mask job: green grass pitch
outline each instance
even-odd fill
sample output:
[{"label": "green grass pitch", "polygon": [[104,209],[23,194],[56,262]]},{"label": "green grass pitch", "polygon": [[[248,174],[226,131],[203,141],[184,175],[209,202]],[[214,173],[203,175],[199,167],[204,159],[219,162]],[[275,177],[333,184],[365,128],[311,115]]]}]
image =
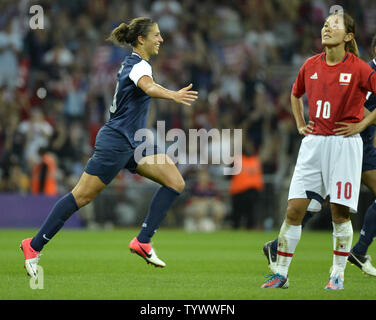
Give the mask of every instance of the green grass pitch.
[{"label": "green grass pitch", "polygon": [[[290,288],[286,290],[270,290],[260,289],[260,285],[265,281],[264,275],[270,273],[262,250],[263,244],[277,235],[277,231],[268,233],[253,231],[223,231],[211,233],[187,233],[181,230],[160,229],[153,238],[154,246],[158,254],[167,264],[166,268],[162,269],[151,266],[138,256],[130,253],[127,246],[129,242],[137,233],[137,229],[126,229],[110,231],[85,231],[63,230],[44,248],[40,263],[44,272],[44,289],[31,289],[29,279],[23,267],[23,255],[18,246],[22,239],[34,235],[35,230],[10,230],[4,229],[0,231],[0,248],[2,255],[0,267],[0,300],[61,299],[69,299],[178,300],[327,300],[335,299],[372,300],[376,298],[376,278],[365,275],[357,268],[348,264],[345,274],[345,291],[326,291],[323,286],[327,285],[332,258],[332,232],[322,232],[304,231],[289,271]],[[376,248],[373,244],[368,251],[370,255],[376,257]],[[354,233],[354,243],[358,238],[358,233]]]}]

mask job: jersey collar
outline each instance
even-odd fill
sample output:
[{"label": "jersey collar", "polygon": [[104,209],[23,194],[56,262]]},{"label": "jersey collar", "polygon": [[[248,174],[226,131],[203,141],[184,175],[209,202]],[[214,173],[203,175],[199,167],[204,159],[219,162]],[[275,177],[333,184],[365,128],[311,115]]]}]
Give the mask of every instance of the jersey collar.
[{"label": "jersey collar", "polygon": [[329,68],[338,66],[340,63],[344,63],[347,59],[349,56],[349,52],[347,51],[344,57],[341,61],[334,65],[328,65],[326,62],[326,52],[323,53],[321,57],[322,62],[325,66],[329,67]]},{"label": "jersey collar", "polygon": [[138,54],[136,52],[132,52],[132,55],[135,55],[142,59],[142,57]]}]

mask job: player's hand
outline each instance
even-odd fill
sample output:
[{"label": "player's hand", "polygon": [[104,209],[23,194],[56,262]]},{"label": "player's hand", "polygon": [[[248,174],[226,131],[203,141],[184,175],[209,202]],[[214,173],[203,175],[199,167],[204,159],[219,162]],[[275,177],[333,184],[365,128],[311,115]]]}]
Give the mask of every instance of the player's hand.
[{"label": "player's hand", "polygon": [[192,83],[176,92],[174,100],[175,102],[184,104],[188,106],[190,106],[198,97],[198,93],[197,91],[193,91],[189,90],[192,88]]},{"label": "player's hand", "polygon": [[312,133],[314,129],[314,123],[313,121],[309,121],[307,125],[303,126],[298,128],[298,131],[300,135],[304,135],[306,136]]},{"label": "player's hand", "polygon": [[362,122],[354,123],[340,122],[336,122],[335,124],[343,126],[332,130],[335,132],[335,135],[344,135],[344,137],[346,137],[362,132],[365,128]]}]

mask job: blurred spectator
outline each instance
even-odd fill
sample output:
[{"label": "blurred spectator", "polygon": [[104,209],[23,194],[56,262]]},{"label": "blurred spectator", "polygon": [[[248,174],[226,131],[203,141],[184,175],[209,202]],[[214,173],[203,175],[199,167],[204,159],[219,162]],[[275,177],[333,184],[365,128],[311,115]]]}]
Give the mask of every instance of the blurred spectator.
[{"label": "blurred spectator", "polygon": [[199,231],[203,231],[208,232],[221,229],[223,219],[226,213],[226,207],[222,199],[218,190],[216,190],[215,185],[211,178],[207,169],[204,168],[197,172],[197,180],[193,185],[191,191],[191,196],[186,204],[184,211],[185,217],[184,224],[185,230],[190,232]]},{"label": "blurred spectator", "polygon": [[259,193],[263,190],[264,186],[262,166],[259,156],[255,152],[254,145],[250,140],[246,139],[243,143],[243,154],[241,155],[242,161],[242,169],[240,173],[231,177],[231,184],[230,182],[229,192],[231,196],[232,209],[231,218],[233,228],[237,229],[243,226],[247,228],[253,228],[257,227],[258,220],[259,202]]},{"label": "blurred spectator", "polygon": [[49,145],[49,140],[53,133],[53,129],[51,125],[46,121],[43,112],[38,108],[34,108],[31,112],[31,116],[29,120],[22,121],[19,125],[18,130],[25,138],[24,158],[25,158],[27,165],[31,168],[39,160],[38,151],[40,147],[45,147]]},{"label": "blurred spectator", "polygon": [[58,39],[56,43],[51,49],[47,51],[43,58],[43,62],[47,65],[54,65],[58,67],[65,67],[69,66],[73,63],[74,59],[74,57],[72,53],[66,48],[64,44],[63,39]]},{"label": "blurred spectator", "polygon": [[87,88],[88,84],[82,71],[77,65],[72,68],[72,74],[68,81],[67,88],[67,94],[65,99],[64,112],[66,117],[68,121],[75,120],[84,120],[87,92]]},{"label": "blurred spectator", "polygon": [[275,34],[270,30],[266,30],[265,26],[266,22],[263,22],[255,24],[250,21],[249,26],[250,30],[246,33],[244,41],[247,48],[251,55],[258,59],[261,64],[264,64],[274,62],[278,62],[278,54],[276,46],[276,41]]},{"label": "blurred spectator", "polygon": [[[298,0],[248,1],[201,0],[141,0],[137,1],[107,0],[45,1],[38,3],[43,6],[45,17],[45,29],[31,30],[27,23],[30,3],[26,1],[0,1],[0,191],[28,192],[32,169],[39,160],[38,149],[49,146],[58,160],[57,166],[58,191],[63,193],[71,187],[91,154],[97,132],[109,116],[108,110],[113,98],[116,74],[125,55],[130,52],[130,47],[118,48],[105,41],[114,26],[138,16],[149,16],[158,22],[164,41],[158,56],[152,58],[153,73],[159,77],[158,82],[169,88],[178,89],[192,82],[200,94],[199,100],[189,108],[172,104],[162,99],[153,101],[150,110],[149,126],[155,128],[157,120],[165,120],[167,130],[178,127],[188,134],[189,129],[220,129],[243,128],[244,141],[251,140],[262,164],[263,175],[277,191],[289,177],[300,138],[297,134],[289,100],[292,85],[298,70],[306,58],[322,51],[320,30],[333,2],[328,0],[302,1]],[[375,0],[362,0],[357,2],[345,1],[343,7],[351,13],[357,22],[357,42],[363,59],[368,60],[370,40],[374,32],[376,4]],[[208,144],[208,152],[222,152],[222,141],[214,140]],[[188,174],[197,165],[184,163],[178,166]],[[187,150],[188,155],[197,150]]]},{"label": "blurred spectator", "polygon": [[56,177],[57,173],[57,164],[55,158],[52,154],[47,151],[47,148],[41,147],[38,151],[39,157],[39,161],[35,162],[32,169],[31,184],[31,194],[43,194],[49,196],[54,196],[58,194]]},{"label": "blurred spectator", "polygon": [[18,55],[22,48],[22,38],[20,34],[12,31],[12,24],[10,18],[2,31],[0,31],[0,87],[5,86],[11,88],[15,88],[17,84],[18,76],[18,65],[19,67]]},{"label": "blurred spectator", "polygon": [[179,16],[182,12],[181,10],[181,6],[179,2],[174,0],[154,0],[151,7],[151,11],[157,22],[161,31],[167,34],[172,33],[178,28],[179,20]]}]

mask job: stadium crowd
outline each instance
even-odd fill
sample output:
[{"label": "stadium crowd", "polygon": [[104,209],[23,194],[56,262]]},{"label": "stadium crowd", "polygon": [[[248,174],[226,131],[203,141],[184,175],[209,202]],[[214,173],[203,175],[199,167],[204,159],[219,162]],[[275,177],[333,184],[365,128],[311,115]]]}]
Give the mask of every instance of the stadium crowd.
[{"label": "stadium crowd", "polygon": [[[156,128],[157,120],[165,120],[167,130],[174,128],[184,129],[242,128],[246,139],[251,141],[261,161],[263,174],[271,176],[277,187],[289,175],[297,145],[300,141],[290,109],[290,90],[297,71],[306,58],[321,51],[320,28],[334,1],[324,0],[235,0],[231,1],[209,0],[154,0],[80,0],[70,1],[58,0],[24,1],[2,0],[0,7],[0,192],[63,194],[75,184],[92,152],[97,132],[109,116],[108,110],[113,98],[116,74],[120,64],[129,48],[118,48],[105,40],[113,28],[138,16],[149,16],[158,22],[164,41],[158,56],[152,60],[154,74],[158,75],[157,82],[168,88],[177,89],[191,83],[200,94],[199,101],[189,108],[162,100],[152,101],[148,126]],[[376,30],[376,2],[372,0],[341,1],[341,5],[357,20],[357,41],[362,58],[369,60],[371,39]],[[44,9],[44,29],[32,30],[29,26],[29,7],[35,3]],[[194,177],[190,166],[181,166],[186,178]],[[216,175],[209,166],[206,170]]]}]

